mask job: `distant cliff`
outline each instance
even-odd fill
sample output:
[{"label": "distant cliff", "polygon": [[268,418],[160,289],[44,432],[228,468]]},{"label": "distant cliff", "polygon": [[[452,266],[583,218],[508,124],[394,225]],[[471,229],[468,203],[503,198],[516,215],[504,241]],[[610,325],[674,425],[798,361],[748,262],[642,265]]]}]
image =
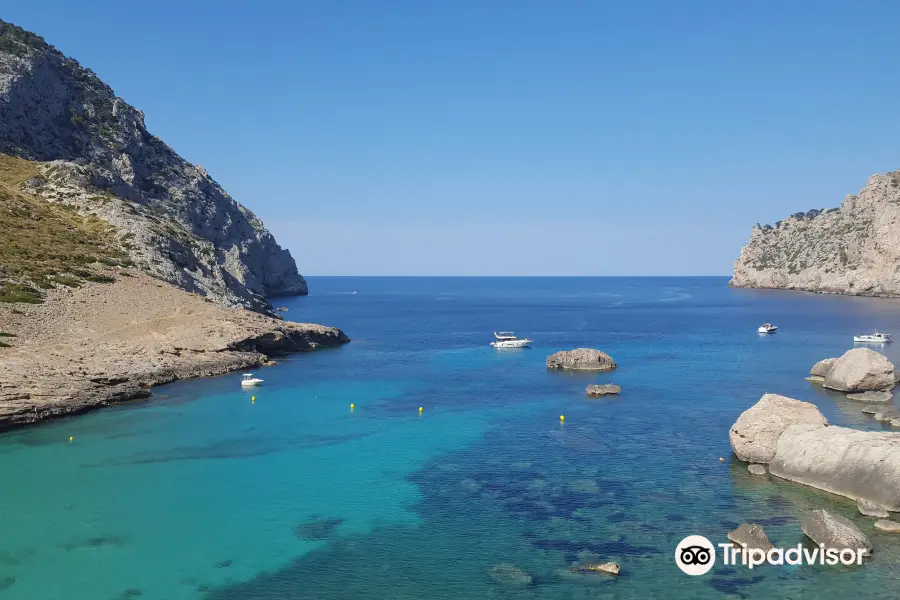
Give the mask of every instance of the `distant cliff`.
[{"label": "distant cliff", "polygon": [[871,296],[900,296],[900,183],[900,171],[886,174],[873,175],[858,195],[848,195],[840,208],[797,213],[773,225],[755,225],[750,240],[735,263],[731,286],[738,287],[773,288]]},{"label": "distant cliff", "polygon": [[[266,310],[265,296],[307,293],[307,286],[289,252],[279,246],[258,217],[227,194],[200,166],[189,163],[144,127],[144,114],[119,98],[93,72],[57,51],[39,36],[0,20],[0,153],[36,162],[37,176],[30,178],[25,186],[31,196],[70,207],[83,216],[99,217],[113,225],[116,238],[133,263],[143,270],[184,290],[199,293],[220,304]],[[47,281],[13,281],[12,285],[50,286]]]}]

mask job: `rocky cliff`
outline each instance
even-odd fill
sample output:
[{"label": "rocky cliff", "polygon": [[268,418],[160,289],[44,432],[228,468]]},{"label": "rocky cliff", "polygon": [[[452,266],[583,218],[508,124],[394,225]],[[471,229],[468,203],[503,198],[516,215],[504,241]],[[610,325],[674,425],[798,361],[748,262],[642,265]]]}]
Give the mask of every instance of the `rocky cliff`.
[{"label": "rocky cliff", "polygon": [[774,288],[873,296],[900,296],[900,175],[900,171],[872,176],[858,195],[848,195],[840,208],[797,213],[773,225],[755,225],[750,240],[735,263],[731,285],[737,287]]},{"label": "rocky cliff", "polygon": [[[30,195],[67,206],[80,215],[109,221],[129,260],[153,276],[227,306],[243,306],[260,312],[268,308],[265,296],[307,293],[306,284],[289,252],[279,246],[258,217],[227,194],[200,165],[192,165],[144,127],[144,114],[115,95],[94,73],[52,47],[40,37],[0,20],[0,152],[37,163],[38,174],[26,182]],[[14,281],[13,284],[46,286],[47,281]]]}]

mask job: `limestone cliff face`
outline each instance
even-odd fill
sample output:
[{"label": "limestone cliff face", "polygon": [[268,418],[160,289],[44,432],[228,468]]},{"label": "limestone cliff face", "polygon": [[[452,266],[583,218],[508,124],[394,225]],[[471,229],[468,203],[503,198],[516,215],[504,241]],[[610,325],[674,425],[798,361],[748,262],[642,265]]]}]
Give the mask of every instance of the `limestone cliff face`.
[{"label": "limestone cliff face", "polygon": [[737,287],[774,288],[873,296],[900,296],[900,184],[900,171],[886,174],[873,175],[858,195],[848,195],[840,208],[797,213],[773,226],[757,225],[753,228],[750,240],[735,263],[731,285]]},{"label": "limestone cliff face", "polygon": [[0,152],[43,163],[40,177],[28,183],[34,192],[52,202],[63,202],[85,213],[93,214],[112,222],[135,263],[150,273],[185,290],[200,293],[221,304],[263,310],[267,307],[264,296],[306,293],[306,284],[289,252],[279,246],[258,217],[227,194],[202,167],[189,163],[144,127],[144,114],[116,96],[93,72],[57,51],[40,37],[0,20]]}]

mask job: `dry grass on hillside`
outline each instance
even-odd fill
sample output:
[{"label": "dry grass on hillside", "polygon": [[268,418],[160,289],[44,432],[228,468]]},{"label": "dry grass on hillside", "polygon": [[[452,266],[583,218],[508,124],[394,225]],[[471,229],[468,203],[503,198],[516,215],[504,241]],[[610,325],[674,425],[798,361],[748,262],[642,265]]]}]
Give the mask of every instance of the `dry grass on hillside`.
[{"label": "dry grass on hillside", "polygon": [[76,287],[87,281],[110,282],[112,278],[103,274],[100,265],[116,266],[130,263],[127,255],[118,245],[111,224],[95,217],[80,215],[65,205],[57,203],[52,204],[24,190],[25,182],[39,176],[39,163],[0,154],[0,255],[0,302],[41,302],[42,290],[61,285]]}]

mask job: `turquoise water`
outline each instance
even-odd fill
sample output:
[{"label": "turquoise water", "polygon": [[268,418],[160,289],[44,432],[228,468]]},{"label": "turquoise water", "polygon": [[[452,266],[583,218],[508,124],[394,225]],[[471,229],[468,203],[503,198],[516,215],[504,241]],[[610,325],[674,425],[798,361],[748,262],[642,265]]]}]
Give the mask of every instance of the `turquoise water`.
[{"label": "turquoise water", "polygon": [[[238,389],[239,374],[160,387],[151,399],[0,436],[0,463],[5,483],[0,513],[0,599],[193,599],[618,598],[786,598],[845,597],[863,592],[871,598],[894,598],[900,576],[900,540],[875,532],[849,501],[790,484],[750,478],[730,454],[727,431],[738,415],[768,391],[815,402],[833,423],[881,429],[859,413],[859,405],[810,385],[803,378],[814,361],[846,351],[853,332],[877,328],[900,333],[900,301],[728,289],[726,278],[596,279],[311,278],[309,297],[277,300],[291,309],[288,318],[339,325],[355,340],[347,347],[292,357],[260,372],[266,385],[250,393]],[[703,578],[683,576],[672,560],[673,547],[688,534],[701,534],[718,543],[741,521],[761,522],[776,545],[795,545],[802,540],[798,520],[806,508],[828,507],[856,520],[876,545],[876,557],[862,568],[716,568]],[[547,353],[577,346],[596,346],[614,355],[621,368],[612,374],[562,374],[544,370]],[[618,560],[624,571],[618,579],[570,574],[566,567],[580,559]],[[511,329],[537,340],[532,350],[497,352],[487,346],[492,329]],[[493,581],[489,570],[499,563],[514,564],[534,577],[532,585],[518,589]],[[619,398],[586,399],[584,385],[612,381],[624,387]],[[776,336],[758,337],[754,328],[769,319],[783,328]],[[900,345],[884,352],[900,362]]]}]

